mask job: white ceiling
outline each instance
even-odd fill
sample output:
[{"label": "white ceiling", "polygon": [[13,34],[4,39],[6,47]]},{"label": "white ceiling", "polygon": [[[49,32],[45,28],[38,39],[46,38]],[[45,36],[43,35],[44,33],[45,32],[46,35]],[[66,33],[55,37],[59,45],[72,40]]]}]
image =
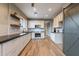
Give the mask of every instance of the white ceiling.
[{"label": "white ceiling", "polygon": [[[62,7],[68,5],[70,3],[35,3],[34,6],[36,9],[37,14],[38,12],[37,16],[35,16],[33,6],[32,8],[31,3],[15,3],[16,6],[22,11],[23,11],[26,16],[33,19],[42,19],[40,18],[45,19],[52,19],[58,12],[62,10]],[[50,13],[48,10],[50,7],[52,10]]]}]

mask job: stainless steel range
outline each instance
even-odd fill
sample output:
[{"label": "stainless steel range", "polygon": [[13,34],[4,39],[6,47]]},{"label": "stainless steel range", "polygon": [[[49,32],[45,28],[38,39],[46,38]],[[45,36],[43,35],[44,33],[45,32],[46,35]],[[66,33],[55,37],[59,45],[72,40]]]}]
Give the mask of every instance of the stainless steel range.
[{"label": "stainless steel range", "polygon": [[44,34],[45,31],[44,28],[40,28],[40,26],[35,25],[35,28],[28,29],[30,30],[28,31],[32,32],[32,39],[44,38],[45,35]]},{"label": "stainless steel range", "polygon": [[35,33],[35,37],[41,37],[41,33]]}]

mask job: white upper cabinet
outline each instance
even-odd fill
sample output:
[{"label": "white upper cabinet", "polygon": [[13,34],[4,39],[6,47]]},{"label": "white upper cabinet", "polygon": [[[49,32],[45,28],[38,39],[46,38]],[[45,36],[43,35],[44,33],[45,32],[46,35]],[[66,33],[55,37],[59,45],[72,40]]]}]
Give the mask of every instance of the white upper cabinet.
[{"label": "white upper cabinet", "polygon": [[28,28],[35,28],[35,25],[39,25],[41,27],[39,28],[44,28],[44,19],[43,21],[41,20],[30,20],[28,23]]}]

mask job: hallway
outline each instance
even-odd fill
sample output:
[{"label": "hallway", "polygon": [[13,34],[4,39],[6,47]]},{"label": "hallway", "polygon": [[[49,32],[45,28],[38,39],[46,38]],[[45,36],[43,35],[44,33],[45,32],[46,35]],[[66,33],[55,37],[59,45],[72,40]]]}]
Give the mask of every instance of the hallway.
[{"label": "hallway", "polygon": [[52,42],[50,38],[46,38],[44,39],[40,39],[36,40],[36,38],[34,41],[34,39],[29,42],[29,43],[20,54],[20,56],[64,56],[64,55],[60,48],[53,42]]}]

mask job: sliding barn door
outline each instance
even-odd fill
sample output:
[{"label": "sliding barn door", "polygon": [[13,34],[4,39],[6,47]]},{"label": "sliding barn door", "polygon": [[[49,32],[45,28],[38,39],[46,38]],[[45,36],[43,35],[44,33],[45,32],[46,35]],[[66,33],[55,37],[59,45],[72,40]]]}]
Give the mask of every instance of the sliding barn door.
[{"label": "sliding barn door", "polygon": [[70,5],[66,8],[64,10],[64,17],[65,15],[64,20],[64,30],[63,35],[64,37],[63,40],[64,38],[63,42],[64,46],[63,44],[64,49],[64,53],[69,56],[79,56],[79,4],[72,4]]}]

